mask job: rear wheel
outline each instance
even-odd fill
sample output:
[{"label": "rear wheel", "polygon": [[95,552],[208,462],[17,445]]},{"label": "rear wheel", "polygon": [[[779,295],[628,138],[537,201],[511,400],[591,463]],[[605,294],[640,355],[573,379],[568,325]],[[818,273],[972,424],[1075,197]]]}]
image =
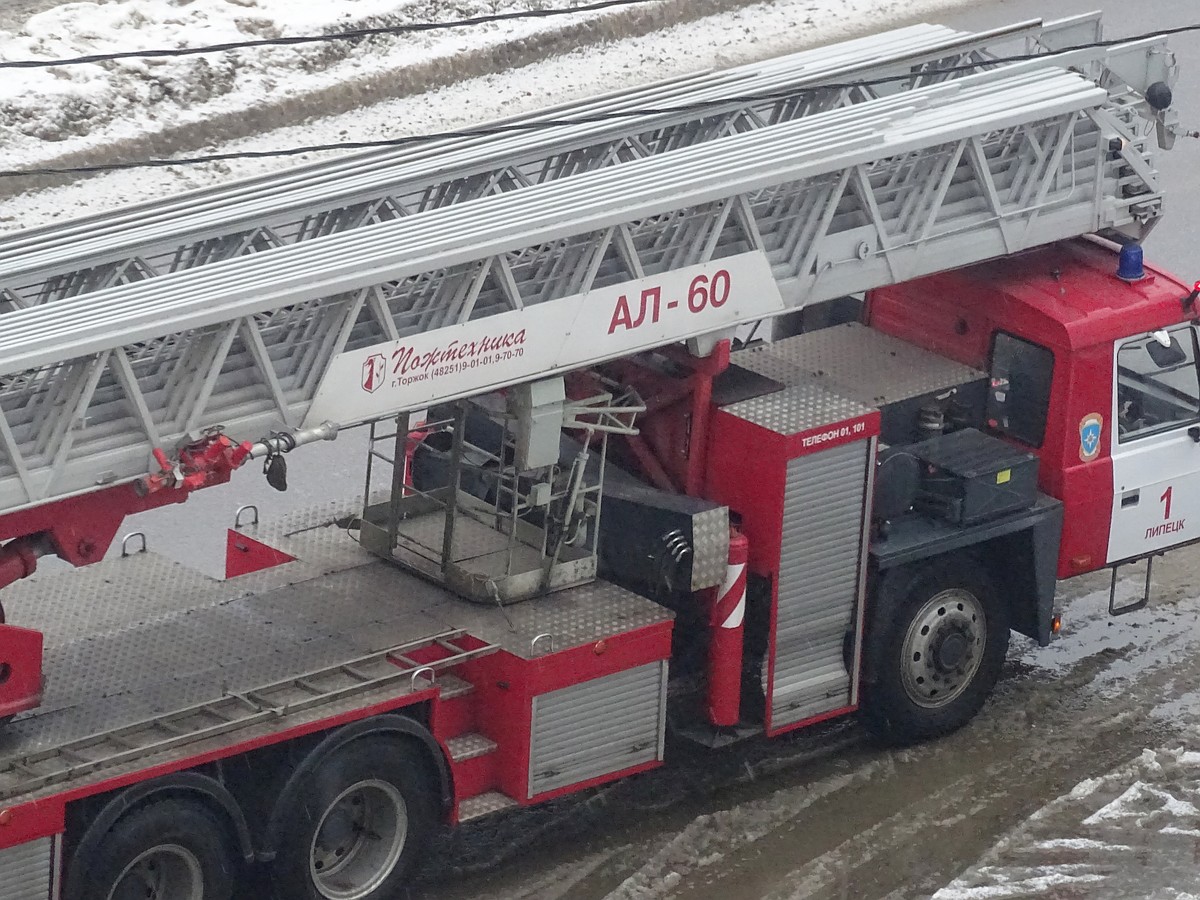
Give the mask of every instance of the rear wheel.
[{"label": "rear wheel", "polygon": [[342,747],[317,764],[306,785],[283,800],[287,807],[279,811],[281,821],[287,823],[272,868],[272,884],[280,900],[378,900],[395,897],[431,834],[435,819],[435,801],[426,777],[426,768],[407,742],[367,736]]},{"label": "rear wheel", "polygon": [[237,866],[227,830],[218,816],[200,802],[180,798],[170,798],[149,803],[123,816],[94,847],[87,860],[81,860],[65,896],[71,900],[230,900],[234,889]]},{"label": "rear wheel", "polygon": [[863,708],[865,724],[879,737],[890,743],[907,743],[944,735],[961,727],[978,712],[998,680],[1009,642],[1009,616],[989,577],[966,557],[930,560],[922,565],[886,573],[875,598],[875,608],[867,646]]}]

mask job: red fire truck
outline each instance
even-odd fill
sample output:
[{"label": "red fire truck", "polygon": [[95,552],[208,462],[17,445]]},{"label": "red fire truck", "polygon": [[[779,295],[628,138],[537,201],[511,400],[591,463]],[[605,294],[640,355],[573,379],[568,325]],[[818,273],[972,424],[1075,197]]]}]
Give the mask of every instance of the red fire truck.
[{"label": "red fire truck", "polygon": [[[1056,629],[1055,579],[1145,559],[1200,536],[1200,376],[1195,289],[1143,263],[1139,243],[1162,213],[1155,153],[1173,138],[1173,58],[1160,38],[1100,48],[1096,15],[972,34],[923,25],[726,72],[710,72],[549,111],[483,136],[315,165],[23,234],[0,244],[0,561],[7,618],[0,636],[0,893],[11,900],[230,899],[248,867],[263,867],[277,897],[370,900],[397,895],[435,828],[578,791],[662,764],[667,729],[709,745],[781,733],[856,711],[880,738],[903,743],[946,734],[976,715],[997,680],[1012,630],[1047,643]],[[286,452],[356,426],[370,431],[363,495],[267,526],[248,511],[228,534],[227,579],[208,578],[126,539],[123,554],[102,559],[128,513],[183,500],[258,458],[273,486],[286,487]],[[49,553],[81,567],[66,574],[22,579]]]}]

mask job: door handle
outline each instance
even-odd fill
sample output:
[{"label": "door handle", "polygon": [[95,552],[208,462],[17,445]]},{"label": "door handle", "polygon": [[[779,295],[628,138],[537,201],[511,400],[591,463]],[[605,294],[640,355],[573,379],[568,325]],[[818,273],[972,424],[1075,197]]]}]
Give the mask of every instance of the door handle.
[{"label": "door handle", "polygon": [[1122,494],[1121,503],[1121,508],[1126,508],[1138,505],[1140,498],[1140,489],[1136,489]]}]

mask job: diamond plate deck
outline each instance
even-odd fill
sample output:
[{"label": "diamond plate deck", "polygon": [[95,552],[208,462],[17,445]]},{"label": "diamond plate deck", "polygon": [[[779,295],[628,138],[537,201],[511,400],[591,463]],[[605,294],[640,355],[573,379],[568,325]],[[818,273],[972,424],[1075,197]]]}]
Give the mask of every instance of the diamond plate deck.
[{"label": "diamond plate deck", "polygon": [[[538,549],[527,545],[487,525],[477,521],[467,514],[461,512],[455,519],[451,561],[482,577],[501,578],[512,572],[538,571],[541,567],[543,559]],[[440,569],[443,539],[446,517],[443,511],[403,519],[399,524],[397,555],[401,559],[422,570],[422,561],[433,565],[433,572]]]},{"label": "diamond plate deck", "polygon": [[[555,592],[544,597],[500,609],[467,603],[448,595],[425,611],[430,615],[437,617],[523,659],[532,659],[556,651],[577,647],[619,634],[671,620],[673,614],[658,605],[615,585],[599,580],[588,584]],[[534,643],[541,635],[550,635],[544,638]]]},{"label": "diamond plate deck", "polygon": [[485,755],[495,750],[499,744],[481,734],[471,733],[450,739],[445,743],[453,760],[459,762]]},{"label": "diamond plate deck", "polygon": [[[149,552],[107,560],[87,568],[31,579],[13,586],[5,599],[23,620],[47,632],[46,691],[43,705],[0,731],[0,760],[36,752],[161,714],[358,657],[458,627],[526,659],[669,620],[671,614],[645,599],[603,582],[570,589],[506,610],[467,603],[435,586],[365,553],[338,527],[317,525],[330,517],[330,508],[300,512],[277,529],[245,530],[294,554],[311,551],[307,559],[229,581],[215,580]],[[407,693],[407,686],[394,686],[289,718],[289,724],[299,724]],[[154,763],[187,758],[205,748],[268,733],[279,725],[253,725],[232,735],[154,756]],[[106,778],[139,768],[133,763],[105,771]],[[446,679],[451,690],[467,687]]]},{"label": "diamond plate deck", "polygon": [[858,323],[845,323],[788,338],[767,346],[734,354],[734,362],[747,368],[792,385],[800,374],[826,385],[835,392],[865,405],[877,407],[943,390],[985,377],[985,373],[922,349],[902,340]]},{"label": "diamond plate deck", "polygon": [[461,823],[510,808],[518,805],[515,800],[499,792],[493,791],[462,801],[459,806],[459,822]]},{"label": "diamond plate deck", "polygon": [[[727,405],[724,410],[742,419],[781,435],[792,435],[812,429],[856,418],[869,413],[871,409],[832,391],[820,382],[794,371],[789,377],[790,385],[781,391]],[[772,359],[773,368],[779,368]]]},{"label": "diamond plate deck", "polygon": [[297,561],[240,577],[236,582],[253,591],[262,591],[366,563],[376,558],[360,547],[350,534],[336,523],[350,519],[360,514],[362,507],[361,497],[330,502],[303,508],[284,516],[257,524],[244,524],[236,530],[263,543],[293,555]]}]

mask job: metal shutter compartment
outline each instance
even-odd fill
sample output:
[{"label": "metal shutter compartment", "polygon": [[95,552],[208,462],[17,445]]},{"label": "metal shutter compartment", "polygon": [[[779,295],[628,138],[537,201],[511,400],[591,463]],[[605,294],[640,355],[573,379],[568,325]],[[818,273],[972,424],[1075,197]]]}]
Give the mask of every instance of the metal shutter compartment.
[{"label": "metal shutter compartment", "polygon": [[863,543],[869,441],[862,441],[791,460],[787,469],[783,521],[783,542],[778,582],[773,680],[771,695],[771,726],[775,728],[850,705],[853,683],[844,660],[844,642],[858,612]]},{"label": "metal shutter compartment", "polygon": [[20,844],[0,851],[0,895],[6,900],[48,900],[51,896],[53,852],[53,838],[47,837]]},{"label": "metal shutter compartment", "polygon": [[667,663],[658,661],[534,697],[530,760],[529,797],[662,758]]}]

